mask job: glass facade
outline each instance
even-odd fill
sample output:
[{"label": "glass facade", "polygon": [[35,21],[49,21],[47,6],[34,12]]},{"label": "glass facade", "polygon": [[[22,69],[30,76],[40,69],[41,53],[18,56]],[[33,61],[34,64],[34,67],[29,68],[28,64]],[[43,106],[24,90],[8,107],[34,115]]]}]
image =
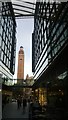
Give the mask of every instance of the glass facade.
[{"label": "glass facade", "polygon": [[[35,15],[34,20],[34,30],[32,36],[32,68],[34,75],[34,79],[35,81],[33,87],[34,91],[37,89],[41,88],[44,89],[42,93],[40,91],[38,92],[42,94],[37,94],[39,102],[43,104],[44,102],[46,110],[45,114],[49,114],[49,119],[62,120],[68,119],[68,60],[67,56],[68,52],[68,15],[68,2],[54,3],[37,2],[36,5]],[[45,103],[46,101],[46,105]]]},{"label": "glass facade", "polygon": [[68,8],[68,4],[67,2],[61,3],[54,3],[56,2],[52,3],[38,2],[37,1],[36,5],[34,21],[34,30],[32,36],[32,49],[33,47],[32,54],[32,66],[35,80],[36,79],[38,79],[42,74],[49,66],[59,54],[60,52],[64,47],[67,42],[68,36],[68,29],[67,24],[68,26],[68,19],[67,21],[68,15],[68,11],[67,13]]},{"label": "glass facade", "polygon": [[14,74],[15,68],[15,59],[16,45],[16,35],[15,37],[16,29],[16,24],[14,16],[13,7],[12,9],[12,4],[9,2],[2,2],[1,11],[1,15],[0,30],[0,52],[1,50],[0,56],[0,60],[6,68],[7,69],[8,67],[9,72],[12,74]]}]

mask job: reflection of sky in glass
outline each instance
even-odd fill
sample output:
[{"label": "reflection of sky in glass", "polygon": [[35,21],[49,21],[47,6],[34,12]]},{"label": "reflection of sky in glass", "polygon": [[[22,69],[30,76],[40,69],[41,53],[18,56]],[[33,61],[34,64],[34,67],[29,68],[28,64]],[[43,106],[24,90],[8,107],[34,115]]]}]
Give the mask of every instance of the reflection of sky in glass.
[{"label": "reflection of sky in glass", "polygon": [[[41,73],[45,71],[42,70],[44,70],[48,63],[48,59],[46,59],[46,60],[42,66],[37,74],[34,78],[35,79],[38,77],[40,77]],[[37,71],[36,70],[36,72],[37,72]]]},{"label": "reflection of sky in glass", "polygon": [[67,75],[68,72],[66,70],[65,72],[59,75],[58,78],[59,79],[64,79]]}]

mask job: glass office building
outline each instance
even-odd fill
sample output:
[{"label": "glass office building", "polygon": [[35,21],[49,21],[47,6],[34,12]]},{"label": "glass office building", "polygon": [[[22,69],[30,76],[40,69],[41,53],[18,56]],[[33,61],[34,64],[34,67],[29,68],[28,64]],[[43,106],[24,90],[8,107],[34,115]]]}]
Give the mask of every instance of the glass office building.
[{"label": "glass office building", "polygon": [[39,76],[40,78],[40,73],[42,76],[42,71],[46,70],[49,66],[56,58],[61,50],[62,50],[67,41],[68,33],[68,29],[67,25],[68,23],[67,19],[68,15],[67,10],[68,4],[66,3],[51,3],[53,4],[47,3],[38,2],[37,1],[36,6],[34,21],[34,31],[32,35],[33,45],[33,53],[32,51],[33,57],[32,55],[33,62],[32,67],[33,65],[33,70],[35,78],[36,80]]},{"label": "glass office building", "polygon": [[1,74],[2,74],[7,77],[12,78],[15,70],[15,60],[16,46],[16,35],[15,37],[16,33],[16,23],[13,10],[11,2],[1,2],[0,13],[0,70]]},{"label": "glass office building", "polygon": [[[59,3],[53,2],[51,3],[47,2],[36,2],[36,6],[34,20],[34,30],[32,34],[32,69],[34,76],[35,81],[33,86],[34,90],[38,91],[38,99],[39,97],[39,88],[44,88],[45,90],[47,102],[47,104],[51,105],[51,107],[53,107],[61,109],[60,111],[64,111],[64,119],[68,118],[67,114],[68,102],[67,103],[68,99],[68,61],[67,63],[68,59],[67,57],[68,51],[68,2],[63,2]],[[57,112],[60,113],[59,111]],[[43,96],[43,93],[42,94]],[[57,115],[58,117],[58,114]]]}]

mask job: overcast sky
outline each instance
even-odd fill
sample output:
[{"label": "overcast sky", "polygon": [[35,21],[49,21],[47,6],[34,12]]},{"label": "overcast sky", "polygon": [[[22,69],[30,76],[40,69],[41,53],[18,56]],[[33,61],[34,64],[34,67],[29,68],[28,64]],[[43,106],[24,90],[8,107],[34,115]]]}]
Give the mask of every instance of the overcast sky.
[{"label": "overcast sky", "polygon": [[18,19],[16,20],[17,26],[17,30],[16,28],[17,31],[16,36],[17,40],[16,51],[16,62],[15,73],[14,78],[17,78],[17,74],[18,60],[18,52],[20,48],[20,46],[23,46],[24,50],[24,57],[25,55],[24,62],[25,62],[24,65],[24,79],[28,73],[30,77],[31,75],[32,77],[32,34],[33,30],[34,26],[33,28],[34,22],[33,24],[33,19],[32,18],[30,19]]}]

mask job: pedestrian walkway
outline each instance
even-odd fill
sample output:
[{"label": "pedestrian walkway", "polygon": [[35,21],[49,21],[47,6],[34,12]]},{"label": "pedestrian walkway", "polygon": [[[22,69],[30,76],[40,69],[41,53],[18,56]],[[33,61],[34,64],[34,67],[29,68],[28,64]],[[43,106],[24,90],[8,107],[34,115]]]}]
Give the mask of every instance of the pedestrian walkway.
[{"label": "pedestrian walkway", "polygon": [[[22,118],[22,120],[25,120],[23,119],[28,120],[29,118],[29,104],[27,102],[27,106],[24,113],[23,112],[23,106],[22,106],[18,109],[17,107],[17,103],[15,102],[11,102],[13,103],[6,104],[6,106],[5,106],[3,111],[2,118],[3,119],[10,118],[8,120],[11,118],[19,118],[19,119]],[[15,120],[16,119],[14,119],[14,120]]]}]

